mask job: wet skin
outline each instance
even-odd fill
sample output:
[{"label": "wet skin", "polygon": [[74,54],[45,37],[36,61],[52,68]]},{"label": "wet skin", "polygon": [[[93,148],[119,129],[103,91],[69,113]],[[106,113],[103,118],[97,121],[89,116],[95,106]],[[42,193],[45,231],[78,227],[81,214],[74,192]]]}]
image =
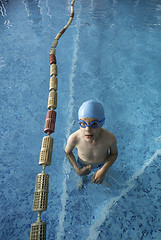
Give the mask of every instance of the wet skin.
[{"label": "wet skin", "polygon": [[[92,177],[92,183],[101,184],[104,179],[106,173],[111,165],[113,164],[117,157],[117,144],[115,136],[100,125],[99,127],[95,128],[88,126],[84,128],[80,127],[80,129],[72,134],[71,135],[68,140],[67,145],[65,151],[66,155],[74,169],[77,174],[81,176],[88,175],[91,171],[92,167],[95,167],[105,162],[105,163],[102,168],[95,172],[95,173]],[[75,157],[72,151],[74,147],[76,147],[80,161],[81,162],[86,166],[80,169],[78,168]],[[98,119],[88,118],[83,118],[79,120],[81,120],[85,121],[89,126],[92,121],[97,120]],[[110,156],[109,156],[107,161],[104,161],[107,159],[108,153],[108,149],[110,149]]]}]

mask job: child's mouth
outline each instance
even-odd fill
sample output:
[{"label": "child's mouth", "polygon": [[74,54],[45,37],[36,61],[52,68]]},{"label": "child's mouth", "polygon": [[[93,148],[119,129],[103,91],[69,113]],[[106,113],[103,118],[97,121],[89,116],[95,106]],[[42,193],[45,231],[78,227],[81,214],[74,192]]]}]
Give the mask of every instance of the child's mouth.
[{"label": "child's mouth", "polygon": [[94,135],[84,135],[89,139],[91,139],[93,136]]}]

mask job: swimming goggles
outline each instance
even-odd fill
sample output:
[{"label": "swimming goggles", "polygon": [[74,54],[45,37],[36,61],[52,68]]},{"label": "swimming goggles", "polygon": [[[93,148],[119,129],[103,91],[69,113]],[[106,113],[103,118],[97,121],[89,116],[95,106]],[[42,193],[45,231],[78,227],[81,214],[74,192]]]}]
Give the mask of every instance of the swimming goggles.
[{"label": "swimming goggles", "polygon": [[92,127],[93,128],[97,128],[102,124],[104,123],[105,119],[104,119],[100,121],[97,120],[91,121],[89,125],[84,121],[83,120],[79,120],[78,123],[81,128]]}]

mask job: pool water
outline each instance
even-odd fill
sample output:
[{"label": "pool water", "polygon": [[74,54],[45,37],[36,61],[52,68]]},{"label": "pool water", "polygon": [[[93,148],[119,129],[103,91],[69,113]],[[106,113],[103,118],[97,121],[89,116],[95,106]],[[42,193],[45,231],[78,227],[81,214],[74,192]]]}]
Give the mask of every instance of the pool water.
[{"label": "pool water", "polygon": [[[42,220],[47,223],[47,239],[88,240],[161,240],[161,173],[160,169],[161,151],[161,135],[160,131],[161,111],[160,105],[161,99],[161,70],[160,66],[161,58],[161,4],[159,0],[88,0],[75,1],[75,16],[71,25],[59,41],[56,51],[58,71],[58,101],[56,127],[55,132],[52,136],[54,140],[53,157],[51,166],[45,169],[50,176],[48,207],[47,211],[42,214]],[[43,132],[47,108],[48,92],[50,75],[49,58],[50,47],[56,35],[68,21],[70,14],[70,1],[32,0],[0,0],[0,111],[1,136],[0,145],[0,213],[0,239],[5,240],[11,239],[16,240],[29,239],[31,223],[36,222],[37,214],[32,211],[36,175],[43,170],[38,164],[42,139],[45,135]],[[86,183],[80,192],[77,188],[77,177],[64,154],[64,150],[67,139],[71,133],[78,129],[77,118],[77,112],[81,103],[89,99],[95,99],[104,105],[106,119],[104,127],[115,134],[117,138],[119,155],[117,160],[107,173],[105,181],[100,185],[90,184],[91,174],[89,175]]]}]

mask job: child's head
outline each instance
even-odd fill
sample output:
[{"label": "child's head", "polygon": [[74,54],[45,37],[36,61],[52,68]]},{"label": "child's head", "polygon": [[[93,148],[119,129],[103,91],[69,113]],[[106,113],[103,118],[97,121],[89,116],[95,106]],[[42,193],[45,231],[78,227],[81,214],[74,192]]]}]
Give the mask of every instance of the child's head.
[{"label": "child's head", "polygon": [[102,122],[102,124],[103,124],[105,120],[104,111],[104,110],[101,104],[97,102],[92,100],[87,100],[89,101],[84,102],[79,109],[78,114],[78,118],[79,120],[83,118],[90,118],[97,119],[97,120]]},{"label": "child's head", "polygon": [[105,120],[104,111],[104,110],[101,104],[97,102],[92,100],[87,100],[89,101],[84,102],[79,109],[78,114],[78,121],[82,135],[86,141],[90,141],[91,142],[96,140],[100,134],[101,132],[101,128]]}]

